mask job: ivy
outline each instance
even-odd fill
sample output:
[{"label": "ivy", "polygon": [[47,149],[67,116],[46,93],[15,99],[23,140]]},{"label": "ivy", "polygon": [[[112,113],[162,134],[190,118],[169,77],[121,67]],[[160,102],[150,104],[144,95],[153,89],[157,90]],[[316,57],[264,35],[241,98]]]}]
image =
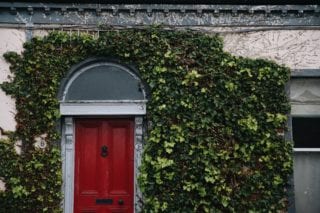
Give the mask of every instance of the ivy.
[{"label": "ivy", "polygon": [[[286,116],[290,110],[284,87],[289,78],[289,69],[266,60],[235,57],[223,51],[222,41],[218,36],[186,31],[168,31],[158,28],[143,29],[107,30],[97,39],[88,34],[79,35],[54,32],[42,38],[34,38],[25,44],[22,55],[10,52],[4,56],[11,65],[10,69],[14,75],[10,82],[3,83],[0,88],[16,99],[16,112],[17,129],[12,139],[0,142],[0,175],[6,184],[6,191],[0,193],[0,212],[60,211],[61,168],[60,155],[57,146],[59,135],[57,128],[59,117],[57,94],[62,79],[71,67],[89,57],[100,56],[116,58],[119,62],[136,66],[145,82],[149,85],[151,96],[147,106],[148,129],[139,179],[140,186],[144,196],[143,205],[143,212],[268,212],[285,211],[287,207],[286,191],[288,178],[292,171],[291,143],[286,141],[280,133],[285,131]],[[48,145],[44,150],[36,149],[33,144],[39,136],[44,137]],[[12,148],[15,140],[22,140],[23,155],[17,155]]]},{"label": "ivy", "polygon": [[0,212],[6,212],[10,213],[19,212],[60,212],[61,188],[61,163],[60,159],[61,157],[60,152],[56,147],[46,151],[38,150],[33,150],[31,155],[25,155],[19,156],[14,150],[12,140],[0,140],[0,154],[1,158],[0,165],[1,170],[0,175],[4,180],[6,189],[4,192],[0,192]]}]

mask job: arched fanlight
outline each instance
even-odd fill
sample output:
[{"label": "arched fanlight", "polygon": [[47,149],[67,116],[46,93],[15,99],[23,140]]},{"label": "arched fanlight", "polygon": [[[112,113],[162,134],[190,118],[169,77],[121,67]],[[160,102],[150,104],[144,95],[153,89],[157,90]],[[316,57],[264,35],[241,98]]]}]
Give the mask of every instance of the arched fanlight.
[{"label": "arched fanlight", "polygon": [[[96,59],[89,59],[73,67],[61,84],[59,95],[61,113],[70,115],[73,114],[84,114],[85,106],[87,111],[91,108],[102,112],[99,114],[108,114],[108,106],[117,107],[121,108],[131,106],[139,106],[145,110],[144,106],[147,100],[147,96],[144,84],[135,70],[127,66],[101,58]],[[124,111],[117,114],[137,114],[137,111],[134,112]]]}]

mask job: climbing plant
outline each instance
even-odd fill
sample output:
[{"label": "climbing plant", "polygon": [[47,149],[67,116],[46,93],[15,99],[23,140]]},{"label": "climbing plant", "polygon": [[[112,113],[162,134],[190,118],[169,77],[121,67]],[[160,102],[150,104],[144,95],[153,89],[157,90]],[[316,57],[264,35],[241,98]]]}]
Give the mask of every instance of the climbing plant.
[{"label": "climbing plant", "polygon": [[[6,60],[11,64],[10,69],[13,74],[11,81],[3,83],[1,87],[5,92],[15,98],[17,111],[16,117],[17,129],[10,139],[0,141],[0,176],[6,184],[6,190],[0,193],[0,212],[56,212],[60,211],[61,193],[61,166],[58,146],[59,136],[59,115],[57,94],[61,80],[72,66],[90,57],[97,56],[111,57],[122,63],[136,66],[142,78],[150,86],[150,99],[147,105],[147,130],[142,165],[140,169],[139,183],[144,196],[142,212],[274,212],[287,210],[287,180],[292,171],[291,142],[285,141],[282,134],[285,130],[286,116],[290,110],[284,87],[289,77],[289,69],[271,61],[233,56],[223,51],[223,41],[216,35],[207,35],[197,32],[164,30],[160,28],[143,29],[107,30],[96,38],[89,34],[80,35],[54,32],[42,38],[37,37],[24,44],[24,51],[20,54],[10,52],[5,54]],[[41,136],[47,143],[47,147],[43,149],[35,148],[34,143]],[[13,152],[14,142],[22,140],[22,155]]]}]

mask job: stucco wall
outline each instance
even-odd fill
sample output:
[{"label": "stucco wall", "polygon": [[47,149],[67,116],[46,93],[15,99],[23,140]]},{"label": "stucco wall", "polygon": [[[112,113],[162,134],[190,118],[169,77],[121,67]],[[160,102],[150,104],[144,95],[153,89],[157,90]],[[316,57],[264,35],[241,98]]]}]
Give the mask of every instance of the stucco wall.
[{"label": "stucco wall", "polygon": [[[9,64],[4,60],[3,55],[6,51],[11,51],[22,52],[23,43],[25,42],[25,33],[23,30],[7,29],[0,29],[0,83],[8,80],[8,75],[10,75],[9,68]],[[3,130],[8,131],[15,131],[15,125],[14,116],[16,112],[14,100],[8,96],[6,96],[4,92],[0,89],[0,126]]]},{"label": "stucco wall", "polygon": [[244,56],[252,58],[264,58],[273,60],[280,64],[284,64],[293,69],[320,69],[320,30],[296,30],[286,31],[279,30],[277,31],[267,31],[240,33],[230,33],[223,36],[225,44],[224,43],[225,50],[239,56]]},{"label": "stucco wall", "polygon": [[[21,52],[22,50],[23,44],[25,41],[25,33],[23,30],[7,29],[0,29],[0,83],[8,80],[8,75],[10,75],[9,68],[9,64],[3,59],[3,54],[8,51],[12,51]],[[14,100],[10,97],[5,95],[5,93],[0,89],[0,126],[3,130],[8,131],[15,131],[15,122],[14,117],[16,112],[15,108],[15,104]],[[5,184],[0,178],[0,191],[5,189]],[[0,137],[2,137],[1,133]]]}]

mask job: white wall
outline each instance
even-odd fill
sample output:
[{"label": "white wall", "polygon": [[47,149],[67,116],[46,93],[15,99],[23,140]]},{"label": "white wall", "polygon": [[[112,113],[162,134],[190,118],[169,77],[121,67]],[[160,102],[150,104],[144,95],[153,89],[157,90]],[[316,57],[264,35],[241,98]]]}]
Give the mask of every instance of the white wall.
[{"label": "white wall", "polygon": [[320,30],[278,30],[276,31],[262,31],[243,33],[231,33],[223,35],[224,41],[224,46],[225,50],[235,55],[253,58],[264,58],[273,60],[280,64],[284,64],[293,69],[320,69]]},{"label": "white wall", "polygon": [[[8,80],[8,75],[10,75],[9,64],[3,59],[3,54],[8,51],[12,51],[21,52],[23,48],[21,47],[25,41],[25,35],[24,31],[20,30],[10,29],[0,29],[0,83]],[[10,97],[5,95],[5,94],[0,88],[0,126],[3,130],[8,131],[15,131],[15,122],[14,117],[16,112],[15,108],[15,104],[14,100]],[[0,178],[0,191],[5,189],[5,184]],[[1,133],[0,136],[1,139]]]},{"label": "white wall", "polygon": [[[21,30],[9,29],[0,29],[0,83],[8,80],[7,76],[10,75],[9,64],[3,59],[3,54],[8,51],[12,51],[21,52],[23,48],[23,44],[25,41],[25,32]],[[8,96],[6,96],[4,92],[0,89],[0,126],[3,130],[8,131],[15,131],[15,123],[14,116],[16,112],[15,107],[15,103],[13,99]]]}]

